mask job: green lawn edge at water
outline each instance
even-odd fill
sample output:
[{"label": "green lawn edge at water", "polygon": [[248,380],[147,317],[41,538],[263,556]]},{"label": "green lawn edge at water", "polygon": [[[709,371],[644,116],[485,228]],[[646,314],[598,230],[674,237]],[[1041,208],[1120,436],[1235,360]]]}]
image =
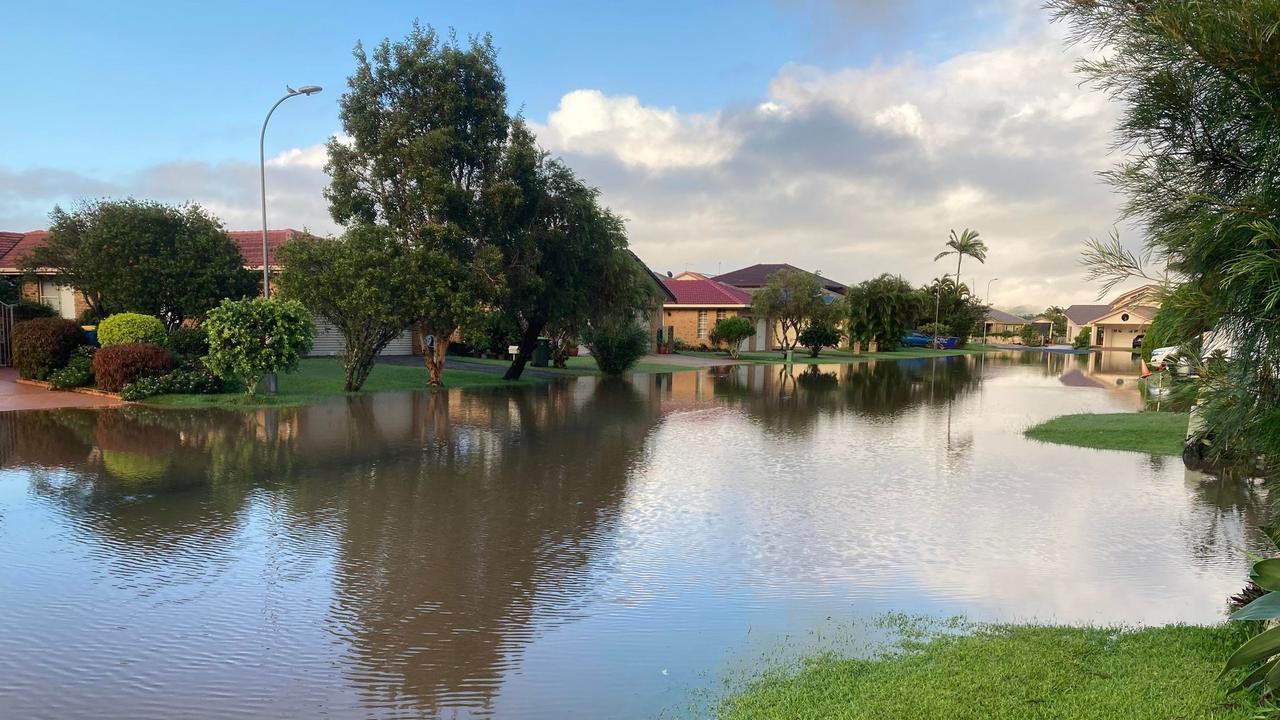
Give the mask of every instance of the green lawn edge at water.
[{"label": "green lawn edge at water", "polygon": [[1059,416],[1024,430],[1025,437],[1045,442],[1100,449],[1123,450],[1162,455],[1180,455],[1183,449],[1188,423],[1188,414],[1173,412],[1137,412],[1127,413],[1076,414]]},{"label": "green lawn edge at water", "polygon": [[[278,392],[275,396],[259,395],[252,397],[240,392],[200,395],[177,394],[156,396],[145,400],[146,404],[168,407],[258,407],[303,405],[336,396],[346,395],[343,389],[344,377],[342,366],[335,358],[309,358],[301,361],[296,371],[279,375]],[[427,370],[420,365],[377,364],[373,369],[361,390],[356,394],[427,389]],[[499,374],[477,371],[446,369],[443,376],[445,388],[466,388],[525,385],[541,382],[534,379],[523,379],[519,381],[504,381]]]},{"label": "green lawn edge at water", "polygon": [[[304,405],[337,396],[348,395],[344,390],[344,374],[340,362],[333,358],[308,358],[301,361],[296,371],[279,375],[278,393],[274,396],[261,394],[251,397],[239,391],[205,395],[177,394],[155,396],[146,400],[145,404],[175,408],[226,407],[241,408],[274,407]],[[570,358],[568,369],[537,368],[539,378],[528,372],[520,381],[505,381],[498,372],[447,368],[443,376],[445,388],[490,388],[519,386],[548,382],[550,378],[540,375],[548,371],[555,375],[574,376],[599,375],[594,360],[588,357]],[[427,370],[420,364],[376,364],[358,394],[392,391],[427,390]],[[695,369],[685,366],[639,363],[629,371],[635,373],[668,372]],[[458,358],[463,362],[481,365],[508,366],[507,361],[472,358]]]},{"label": "green lawn edge at water", "polygon": [[[997,349],[984,346],[970,346],[965,348],[949,349],[915,348],[903,348],[890,352],[867,352],[854,355],[847,350],[823,349],[816,358],[811,357],[807,349],[799,349],[793,352],[793,364],[843,364],[856,363],[874,360],[900,360],[982,354]],[[680,355],[699,358],[721,360],[726,363],[757,364],[784,364],[783,352],[779,351],[763,351],[741,352],[736,360],[724,352],[696,351],[679,351]]]},{"label": "green lawn edge at water", "polygon": [[762,676],[720,702],[717,715],[724,720],[768,719],[921,720],[1168,720],[1175,719],[1242,720],[1255,717],[1259,710],[1256,699],[1246,694],[1227,695],[1228,682],[1217,679],[1225,658],[1247,637],[1239,626],[1170,626],[1133,630],[1081,627],[1008,625],[983,627],[970,634],[941,636],[904,644],[900,649],[870,660],[850,659],[828,654],[807,659],[798,671],[775,671]]}]

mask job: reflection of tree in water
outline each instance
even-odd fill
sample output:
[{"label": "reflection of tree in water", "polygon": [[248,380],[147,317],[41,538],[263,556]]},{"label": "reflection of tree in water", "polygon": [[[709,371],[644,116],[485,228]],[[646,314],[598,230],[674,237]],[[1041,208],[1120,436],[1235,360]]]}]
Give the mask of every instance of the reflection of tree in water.
[{"label": "reflection of tree in water", "polygon": [[431,397],[437,411],[424,414],[425,455],[382,464],[349,466],[338,479],[345,518],[338,561],[335,618],[352,637],[353,679],[376,703],[410,703],[429,715],[451,706],[485,710],[510,658],[530,637],[535,610],[544,617],[565,617],[583,593],[585,570],[605,525],[613,521],[624,496],[629,471],[656,421],[657,408],[624,383],[600,382],[584,401],[573,396],[583,385],[532,388],[510,393],[449,394]]},{"label": "reflection of tree in water", "polygon": [[1192,555],[1201,560],[1221,561],[1239,556],[1242,532],[1249,550],[1271,554],[1275,551],[1268,542],[1255,535],[1256,529],[1268,525],[1271,515],[1269,496],[1270,484],[1236,477],[1225,476],[1221,477],[1189,470],[1185,474],[1186,485],[1194,493],[1198,514],[1189,519],[1186,534]]}]

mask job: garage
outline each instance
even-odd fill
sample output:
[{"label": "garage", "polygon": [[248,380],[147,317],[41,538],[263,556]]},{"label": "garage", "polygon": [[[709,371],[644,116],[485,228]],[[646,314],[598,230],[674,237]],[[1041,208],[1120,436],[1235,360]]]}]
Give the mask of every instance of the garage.
[{"label": "garage", "polygon": [[[309,356],[327,357],[339,355],[343,349],[343,341],[340,333],[331,323],[321,318],[315,318],[315,332],[313,346]],[[406,331],[388,344],[379,356],[404,356],[413,355],[413,331]]]}]

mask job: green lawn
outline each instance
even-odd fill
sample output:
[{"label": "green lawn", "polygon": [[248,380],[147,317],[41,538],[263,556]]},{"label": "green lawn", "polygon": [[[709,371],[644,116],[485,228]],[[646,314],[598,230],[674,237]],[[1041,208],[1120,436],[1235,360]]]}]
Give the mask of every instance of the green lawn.
[{"label": "green lawn", "polygon": [[[341,364],[335,359],[323,358],[309,358],[303,360],[296,371],[279,376],[279,393],[274,396],[260,395],[251,399],[238,391],[213,395],[163,395],[148,399],[146,403],[174,407],[239,406],[243,407],[293,405],[304,404],[328,397],[343,394],[344,375]],[[360,393],[403,390],[427,389],[427,373],[423,365],[401,365],[379,364],[374,367]],[[502,380],[499,374],[447,369],[443,375],[446,388],[477,387],[534,383],[531,379],[509,382]]]},{"label": "green lawn", "polygon": [[[991,349],[984,346],[975,345],[960,349],[903,348],[890,352],[867,352],[854,355],[849,350],[823,349],[816,358],[810,357],[808,349],[798,349],[793,354],[793,362],[799,364],[824,363],[855,363],[864,361],[885,359],[894,360],[980,354]],[[783,351],[740,352],[736,362],[748,364],[779,364],[784,362]],[[734,362],[726,352],[680,351],[680,355]]]},{"label": "green lawn", "polygon": [[944,636],[905,644],[902,650],[871,660],[847,659],[829,655],[809,659],[799,671],[770,673],[725,699],[719,708],[722,719],[750,719],[941,720],[1229,720],[1253,718],[1259,709],[1255,699],[1245,694],[1226,696],[1227,683],[1216,680],[1225,658],[1246,638],[1238,626],[1169,626],[1140,630],[1031,626],[1000,626],[981,628],[972,634]]},{"label": "green lawn", "polygon": [[1045,442],[1093,448],[1123,450],[1165,455],[1179,455],[1182,451],[1189,419],[1186,413],[1164,412],[1136,412],[1132,413],[1080,414],[1059,416],[1023,431],[1027,437]]}]

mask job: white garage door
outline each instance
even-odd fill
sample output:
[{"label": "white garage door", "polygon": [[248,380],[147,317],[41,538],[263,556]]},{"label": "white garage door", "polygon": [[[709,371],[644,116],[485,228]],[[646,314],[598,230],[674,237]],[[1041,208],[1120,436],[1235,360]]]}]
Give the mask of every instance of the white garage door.
[{"label": "white garage door", "polygon": [[[311,356],[337,356],[343,349],[343,342],[340,333],[332,324],[322,318],[315,318],[315,334]],[[413,355],[412,336],[412,331],[407,331],[390,342],[380,354],[386,356]]]}]

